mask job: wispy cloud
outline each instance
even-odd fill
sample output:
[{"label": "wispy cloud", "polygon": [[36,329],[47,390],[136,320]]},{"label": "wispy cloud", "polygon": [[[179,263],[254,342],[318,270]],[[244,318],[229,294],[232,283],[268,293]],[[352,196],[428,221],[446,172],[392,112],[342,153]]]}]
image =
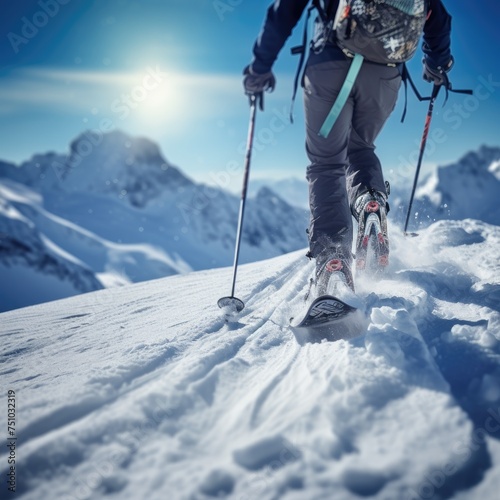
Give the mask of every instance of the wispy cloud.
[{"label": "wispy cloud", "polygon": [[174,101],[176,97],[190,108],[196,103],[198,113],[211,112],[214,108],[213,103],[233,96],[241,98],[241,79],[239,75],[230,75],[174,72],[165,70],[158,65],[146,67],[138,71],[123,72],[80,70],[71,70],[59,68],[25,68],[0,81],[0,110],[2,114],[49,108],[54,112],[54,106],[60,112],[81,114],[90,112],[94,109],[109,111],[114,101],[130,98],[140,104],[150,95],[168,92],[170,101]]}]

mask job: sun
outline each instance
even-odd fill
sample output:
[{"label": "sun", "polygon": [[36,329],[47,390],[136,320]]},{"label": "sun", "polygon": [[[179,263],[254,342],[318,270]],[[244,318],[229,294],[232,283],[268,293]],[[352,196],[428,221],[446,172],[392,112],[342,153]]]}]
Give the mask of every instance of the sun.
[{"label": "sun", "polygon": [[130,105],[133,111],[134,118],[142,122],[155,123],[160,123],[174,122],[180,118],[182,114],[183,107],[186,101],[185,92],[180,84],[180,77],[173,72],[164,72],[150,65],[141,75],[138,79],[140,83],[132,88],[129,93],[131,102]]}]

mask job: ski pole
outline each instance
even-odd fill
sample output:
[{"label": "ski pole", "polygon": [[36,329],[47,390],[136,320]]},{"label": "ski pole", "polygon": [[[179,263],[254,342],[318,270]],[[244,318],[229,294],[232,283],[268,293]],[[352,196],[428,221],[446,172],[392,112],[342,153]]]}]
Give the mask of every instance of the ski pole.
[{"label": "ski pole", "polygon": [[[410,216],[415,193],[417,185],[427,139],[430,127],[431,120],[435,101],[439,92],[441,85],[434,85],[430,100],[425,122],[423,134],[421,142],[418,160],[409,205],[404,228],[404,234],[407,235],[407,230]],[[412,235],[416,236],[416,233],[412,233]]]},{"label": "ski pole", "polygon": [[233,269],[233,273],[231,295],[219,299],[217,303],[220,308],[229,308],[239,313],[244,307],[244,302],[234,296],[238,263],[244,214],[247,192],[250,165],[254,134],[257,100],[259,100],[262,108],[262,102],[263,96],[261,92],[260,94],[249,94],[250,104],[250,118],[247,141],[244,172],[243,185],[240,204],[236,240]]}]

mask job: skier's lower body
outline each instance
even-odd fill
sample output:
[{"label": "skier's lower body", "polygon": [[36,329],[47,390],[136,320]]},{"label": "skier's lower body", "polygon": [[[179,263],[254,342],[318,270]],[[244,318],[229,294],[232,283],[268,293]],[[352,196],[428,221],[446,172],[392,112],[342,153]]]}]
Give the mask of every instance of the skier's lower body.
[{"label": "skier's lower body", "polygon": [[[328,283],[334,275],[354,290],[352,275],[353,214],[358,221],[360,231],[371,229],[369,216],[379,218],[378,237],[382,246],[381,265],[387,265],[388,247],[386,220],[387,194],[381,164],[375,153],[375,140],[395,106],[401,81],[400,69],[394,67],[364,62],[346,103],[327,138],[320,137],[318,133],[340,90],[347,74],[350,62],[336,46],[328,46],[319,54],[310,54],[303,81],[306,131],[306,150],[310,163],[306,170],[309,187],[310,220],[309,235],[310,256],[316,259],[318,295],[328,293]],[[362,234],[358,234],[356,246],[360,254],[367,240]],[[363,267],[363,255],[358,259],[358,267]]]}]

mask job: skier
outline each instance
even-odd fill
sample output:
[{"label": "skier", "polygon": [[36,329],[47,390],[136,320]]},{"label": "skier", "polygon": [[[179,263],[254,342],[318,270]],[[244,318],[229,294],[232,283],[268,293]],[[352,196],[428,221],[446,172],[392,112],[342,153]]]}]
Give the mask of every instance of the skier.
[{"label": "skier", "polygon": [[[380,162],[375,153],[375,140],[395,106],[402,78],[402,64],[386,65],[365,61],[362,66],[351,90],[346,103],[326,138],[318,134],[346,78],[352,59],[343,52],[336,40],[335,31],[327,32],[323,21],[317,18],[316,29],[303,78],[306,137],[306,151],[309,161],[306,176],[309,186],[310,224],[308,229],[309,247],[308,256],[316,260],[316,295],[332,294],[332,284],[344,283],[354,291],[352,272],[353,215],[358,223],[358,234],[356,240],[356,261],[358,270],[365,267],[368,240],[364,231],[367,218],[376,219],[378,254],[378,266],[383,267],[388,264],[389,245],[387,231],[388,194]],[[253,95],[273,90],[276,82],[272,67],[280,51],[310,0],[276,0],[268,9],[263,27],[253,47],[253,60],[244,70],[243,84],[246,94]],[[451,18],[440,0],[429,0],[423,38],[423,77],[427,81],[441,86],[447,82],[447,73],[454,64],[450,49]],[[336,13],[340,0],[324,0],[322,7],[325,13]]]}]

